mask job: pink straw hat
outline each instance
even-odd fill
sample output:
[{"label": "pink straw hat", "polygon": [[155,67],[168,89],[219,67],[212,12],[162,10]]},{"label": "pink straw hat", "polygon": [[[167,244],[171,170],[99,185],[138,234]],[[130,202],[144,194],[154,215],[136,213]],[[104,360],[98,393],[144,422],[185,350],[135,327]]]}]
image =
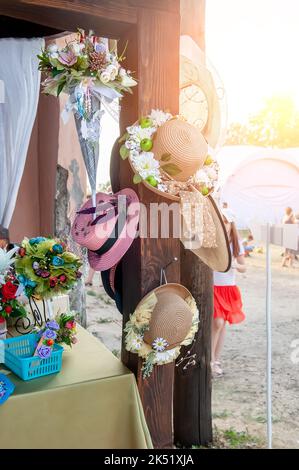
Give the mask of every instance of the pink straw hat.
[{"label": "pink straw hat", "polygon": [[[137,228],[139,220],[140,206],[138,196],[132,189],[126,188],[113,195],[109,195],[102,193],[98,193],[96,198],[97,202],[96,208],[93,207],[90,200],[82,207],[78,213],[71,230],[72,236],[76,242],[88,249],[88,259],[91,267],[97,271],[105,271],[120,261],[120,260],[128,250],[133,242],[137,232]],[[96,214],[96,218],[94,220],[94,214]]]},{"label": "pink straw hat", "polygon": [[[115,196],[104,193],[97,193],[96,198],[96,211],[92,204],[92,200],[90,199],[85,203],[77,213],[77,214],[71,229],[71,234],[74,241],[80,245],[88,249],[93,250],[99,249],[102,244],[104,244],[115,226],[118,216],[115,210]],[[94,213],[97,216],[103,216],[99,221],[99,223],[94,224]]]}]

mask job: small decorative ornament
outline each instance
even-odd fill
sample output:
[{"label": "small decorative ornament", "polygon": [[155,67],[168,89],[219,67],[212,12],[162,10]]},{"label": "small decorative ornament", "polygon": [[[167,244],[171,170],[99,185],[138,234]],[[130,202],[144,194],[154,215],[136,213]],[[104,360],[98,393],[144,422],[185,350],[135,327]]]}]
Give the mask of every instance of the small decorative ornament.
[{"label": "small decorative ornament", "polygon": [[2,405],[9,397],[14,391],[15,387],[13,383],[7,378],[7,376],[1,373],[0,374],[0,405]]},{"label": "small decorative ornament", "polygon": [[77,343],[76,332],[77,334],[76,327],[75,314],[71,312],[67,313],[63,313],[57,316],[55,320],[51,320],[46,323],[45,327],[37,331],[38,335],[40,339],[35,350],[34,355],[38,356],[43,358],[50,357],[52,351],[55,344],[65,344],[68,346],[72,347],[72,345]]}]

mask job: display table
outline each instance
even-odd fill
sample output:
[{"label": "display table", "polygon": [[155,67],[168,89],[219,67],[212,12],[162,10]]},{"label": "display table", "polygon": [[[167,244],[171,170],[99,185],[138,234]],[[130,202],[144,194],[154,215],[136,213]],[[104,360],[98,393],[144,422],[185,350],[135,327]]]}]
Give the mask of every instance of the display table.
[{"label": "display table", "polygon": [[[153,448],[146,423],[134,375],[98,340],[81,327],[78,327],[78,343],[71,349],[67,348],[63,354],[63,365],[60,373],[25,382],[11,373],[7,374],[15,385],[15,392],[0,408],[0,449],[11,448],[42,448],[49,449],[58,448],[78,449],[76,448],[138,449]],[[1,364],[0,371],[6,369]]]}]

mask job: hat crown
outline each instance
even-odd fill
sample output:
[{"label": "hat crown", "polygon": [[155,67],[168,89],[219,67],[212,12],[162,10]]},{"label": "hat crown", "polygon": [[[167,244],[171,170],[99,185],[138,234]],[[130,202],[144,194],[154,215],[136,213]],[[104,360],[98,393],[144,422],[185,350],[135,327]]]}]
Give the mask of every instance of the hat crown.
[{"label": "hat crown", "polygon": [[[170,157],[166,164],[174,164],[179,170],[175,175],[175,179],[179,181],[185,181],[196,173],[199,169],[203,167],[208,151],[208,145],[198,128],[179,118],[175,118],[168,121],[158,128],[157,132],[154,139],[153,152],[157,160],[163,160],[162,156],[166,154]],[[163,163],[161,165],[163,169]]]},{"label": "hat crown", "polygon": [[192,325],[192,312],[188,305],[181,296],[175,293],[164,291],[166,292],[156,293],[158,301],[152,313],[149,328],[144,335],[144,341],[149,344],[152,345],[156,338],[162,338],[167,341],[168,345],[165,349],[171,349],[179,345],[186,337]]}]

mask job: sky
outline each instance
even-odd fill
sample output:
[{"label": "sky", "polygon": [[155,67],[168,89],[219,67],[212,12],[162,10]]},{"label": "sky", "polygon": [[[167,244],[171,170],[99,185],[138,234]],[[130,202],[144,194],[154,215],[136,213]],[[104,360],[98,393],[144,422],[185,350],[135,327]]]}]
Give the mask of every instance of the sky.
[{"label": "sky", "polygon": [[[233,121],[244,122],[249,115],[260,109],[265,99],[276,94],[290,94],[299,105],[299,0],[206,0],[206,50],[208,58],[217,71],[225,87],[227,98],[228,119],[227,124]],[[98,172],[98,184],[107,182],[109,178],[109,164],[111,148],[119,133],[118,125],[107,113],[102,120],[102,140],[100,162]]]},{"label": "sky", "polygon": [[222,80],[227,93],[228,111],[228,123],[234,121],[244,121],[248,115],[260,109],[264,99],[275,94],[284,94],[291,95],[299,106],[299,0],[206,0],[206,50],[208,58],[216,69]]}]

